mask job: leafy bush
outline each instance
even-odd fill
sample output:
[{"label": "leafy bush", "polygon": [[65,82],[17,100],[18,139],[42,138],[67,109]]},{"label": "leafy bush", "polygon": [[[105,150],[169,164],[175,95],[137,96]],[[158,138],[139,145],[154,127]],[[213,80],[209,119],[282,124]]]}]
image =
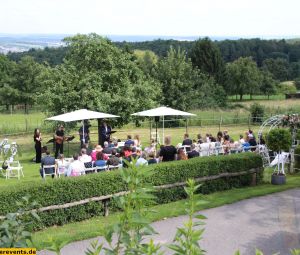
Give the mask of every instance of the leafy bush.
[{"label": "leafy bush", "polygon": [[297,172],[299,172],[300,170],[300,145],[298,145],[295,150],[295,168],[297,168]]},{"label": "leafy bush", "polygon": [[300,78],[297,78],[297,80],[296,78],[294,82],[297,89],[298,90],[300,90]]},{"label": "leafy bush", "polygon": [[[122,191],[127,190],[127,185],[122,181],[122,177],[119,170],[88,175],[75,178],[49,179],[45,182],[34,182],[29,186],[22,186],[7,188],[1,195],[0,208],[0,216],[10,212],[18,211],[14,201],[18,200],[25,194],[30,194],[35,201],[42,207],[63,204],[81,200],[88,198],[112,194]],[[190,178],[196,178],[215,175],[228,172],[238,172],[262,167],[262,161],[260,156],[252,153],[245,153],[227,156],[209,157],[200,157],[191,159],[187,161],[180,161],[167,163],[163,163],[147,167],[154,173],[150,176],[144,178],[143,183],[149,183],[154,186],[179,182],[184,182]],[[34,229],[40,229],[46,226],[57,225],[61,225],[70,222],[83,220],[103,213],[102,202],[91,202],[86,204],[63,209],[41,212],[37,213],[39,214],[41,221],[34,224]],[[246,186],[250,184],[252,180],[251,174],[241,176],[221,178],[216,180],[204,182],[199,191],[206,194],[206,193],[238,187]],[[184,190],[181,186],[176,188],[160,190],[156,192],[157,197],[156,202],[161,203],[172,201],[186,197]],[[110,209],[117,209],[116,203],[110,203]],[[262,178],[262,172],[256,176],[258,183]]]},{"label": "leafy bush", "polygon": [[279,84],[277,88],[277,92],[280,94],[293,94],[297,92],[297,89],[294,82],[283,82]]},{"label": "leafy bush", "polygon": [[271,130],[267,136],[267,140],[266,140],[268,148],[273,151],[278,152],[284,151],[287,152],[289,151],[292,141],[292,137],[290,132],[288,129],[284,129],[282,128],[280,129],[275,129]]},{"label": "leafy bush", "polygon": [[250,106],[250,112],[253,124],[254,123],[262,123],[263,121],[264,114],[265,112],[265,108],[264,106],[257,103],[255,103]]}]

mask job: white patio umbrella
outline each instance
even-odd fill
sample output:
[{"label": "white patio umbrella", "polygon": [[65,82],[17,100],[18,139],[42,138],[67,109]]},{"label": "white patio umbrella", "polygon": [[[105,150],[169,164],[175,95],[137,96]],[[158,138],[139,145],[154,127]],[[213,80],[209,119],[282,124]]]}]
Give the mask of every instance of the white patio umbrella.
[{"label": "white patio umbrella", "polygon": [[[84,133],[84,120],[95,119],[96,119],[116,118],[120,116],[99,112],[93,111],[85,109],[79,109],[81,110],[76,110],[71,112],[62,114],[45,119],[48,120],[58,121],[67,122],[78,121],[82,120],[83,122],[83,135]],[[85,142],[84,139],[84,134],[83,137],[83,142]]]},{"label": "white patio umbrella", "polygon": [[197,116],[194,114],[178,110],[168,107],[162,106],[164,107],[160,107],[132,114],[130,115],[137,116],[144,116],[151,117],[162,116],[163,120],[163,142],[164,140],[164,116]]}]

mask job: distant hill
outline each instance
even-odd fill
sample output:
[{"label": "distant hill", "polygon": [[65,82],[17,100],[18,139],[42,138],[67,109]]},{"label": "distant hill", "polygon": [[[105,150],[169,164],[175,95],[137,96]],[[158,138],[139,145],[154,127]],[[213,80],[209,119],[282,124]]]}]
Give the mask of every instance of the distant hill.
[{"label": "distant hill", "polygon": [[[64,37],[71,36],[70,34],[46,34],[20,35],[4,34],[0,34],[0,53],[6,54],[9,52],[23,52],[33,48],[38,49],[42,49],[46,47],[59,47],[65,45],[62,41]],[[126,42],[133,43],[146,42],[150,42],[158,40],[165,41],[170,41],[189,42],[194,41],[201,36],[171,36],[151,35],[147,36],[139,35],[107,35],[105,36],[114,42]],[[237,40],[241,37],[225,36],[210,36],[210,39],[216,41],[233,40]],[[299,41],[300,39],[293,39],[289,37],[285,39],[287,39],[290,43],[294,43]],[[278,37],[273,39],[279,40],[283,38]],[[264,39],[270,39],[269,37]]]}]

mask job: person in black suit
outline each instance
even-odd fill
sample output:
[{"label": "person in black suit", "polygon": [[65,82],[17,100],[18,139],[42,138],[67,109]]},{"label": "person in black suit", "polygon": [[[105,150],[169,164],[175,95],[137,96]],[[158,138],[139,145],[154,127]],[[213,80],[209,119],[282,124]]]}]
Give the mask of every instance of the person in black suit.
[{"label": "person in black suit", "polygon": [[112,130],[111,126],[107,125],[107,124],[104,120],[101,126],[101,143],[102,147],[104,146],[104,142],[107,141],[108,143],[110,139],[110,135]]},{"label": "person in black suit", "polygon": [[185,133],[187,134],[184,134],[184,139],[182,143],[183,146],[191,146],[193,142],[189,137],[189,134]]},{"label": "person in black suit", "polygon": [[188,152],[188,158],[190,159],[195,157],[199,157],[200,156],[199,152],[196,151],[196,147],[193,143],[191,146],[191,150],[192,151]]}]

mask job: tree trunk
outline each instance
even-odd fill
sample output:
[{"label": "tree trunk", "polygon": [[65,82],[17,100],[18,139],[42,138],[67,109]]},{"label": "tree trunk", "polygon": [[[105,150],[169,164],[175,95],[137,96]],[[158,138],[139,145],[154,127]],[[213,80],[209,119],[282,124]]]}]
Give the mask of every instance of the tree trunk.
[{"label": "tree trunk", "polygon": [[28,107],[26,102],[24,106],[26,107],[24,107],[25,113],[26,115],[28,112],[28,108],[27,110]]},{"label": "tree trunk", "polygon": [[250,94],[250,100],[252,100],[252,94]]},{"label": "tree trunk", "polygon": [[269,101],[269,95],[270,97],[269,93],[267,96],[267,97]]},{"label": "tree trunk", "polygon": [[243,94],[240,94],[240,100],[241,102],[243,98]]},{"label": "tree trunk", "polygon": [[8,112],[9,108],[9,104],[6,104],[6,109]]}]

